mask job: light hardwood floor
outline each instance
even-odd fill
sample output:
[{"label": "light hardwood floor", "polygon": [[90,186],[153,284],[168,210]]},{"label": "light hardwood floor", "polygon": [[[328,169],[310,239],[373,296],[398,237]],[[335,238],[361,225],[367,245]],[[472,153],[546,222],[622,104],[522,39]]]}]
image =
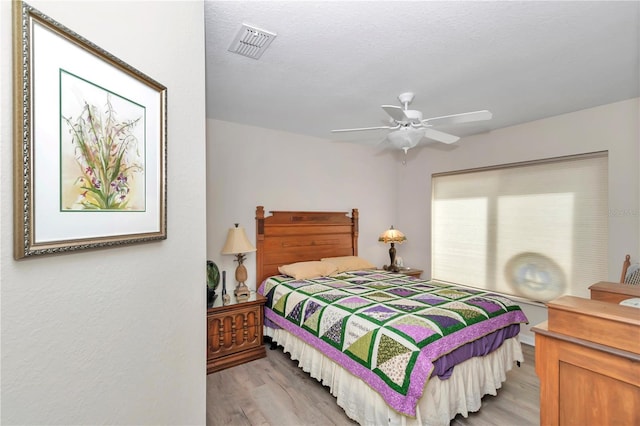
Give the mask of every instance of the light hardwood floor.
[{"label": "light hardwood floor", "polygon": [[[227,425],[238,426],[250,426],[355,425],[356,423],[347,417],[327,388],[297,367],[297,363],[279,348],[275,350],[267,350],[267,357],[239,366],[220,371],[207,376],[207,426]],[[451,425],[493,425],[530,426],[539,425],[539,382],[534,369],[534,347],[522,344],[525,361],[510,371],[497,396],[488,395],[483,398],[481,411],[469,414],[468,418],[459,415],[451,421]]]}]

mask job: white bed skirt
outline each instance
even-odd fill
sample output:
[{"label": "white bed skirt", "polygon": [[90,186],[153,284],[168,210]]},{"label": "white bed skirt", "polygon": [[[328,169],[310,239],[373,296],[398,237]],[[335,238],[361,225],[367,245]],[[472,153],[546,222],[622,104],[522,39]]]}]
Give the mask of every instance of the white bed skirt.
[{"label": "white bed skirt", "polygon": [[289,353],[292,359],[298,361],[300,368],[329,388],[333,396],[337,398],[337,405],[343,408],[348,417],[356,421],[361,425],[448,425],[458,412],[467,418],[468,413],[480,410],[482,396],[488,394],[495,395],[506,378],[506,374],[513,366],[515,362],[524,360],[518,336],[505,341],[501,347],[485,357],[472,358],[455,367],[452,376],[447,380],[433,378],[428,381],[416,410],[416,418],[408,417],[395,411],[386,404],[380,395],[361,380],[342,368],[333,361],[311,346],[284,330],[265,327],[265,335],[269,336]]}]

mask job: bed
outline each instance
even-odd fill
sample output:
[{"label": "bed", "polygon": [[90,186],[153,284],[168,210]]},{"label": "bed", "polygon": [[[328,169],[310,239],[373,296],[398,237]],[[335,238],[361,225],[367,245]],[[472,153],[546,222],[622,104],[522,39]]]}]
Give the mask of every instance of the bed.
[{"label": "bed", "polygon": [[[315,263],[326,258],[358,258],[358,211],[340,212],[273,211],[267,217],[262,206],[256,208],[256,278],[259,292],[267,297],[265,309],[265,335],[289,353],[302,369],[328,387],[348,416],[363,425],[446,425],[459,413],[465,416],[480,409],[482,395],[495,395],[514,363],[524,361],[518,337],[519,324],[528,322],[518,305],[502,296],[370,268],[340,270],[303,280],[281,274],[278,268],[284,265]],[[384,299],[390,299],[386,305],[380,304]]]}]

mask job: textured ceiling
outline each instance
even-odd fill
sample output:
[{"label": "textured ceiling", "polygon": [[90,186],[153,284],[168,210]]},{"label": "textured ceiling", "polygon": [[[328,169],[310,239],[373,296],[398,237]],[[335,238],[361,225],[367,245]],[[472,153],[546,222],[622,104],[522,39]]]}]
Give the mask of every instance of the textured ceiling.
[{"label": "textured ceiling", "polygon": [[[330,129],[386,125],[388,117],[379,106],[383,104],[399,105],[397,95],[408,90],[417,95],[410,108],[422,111],[425,118],[485,109],[494,112],[493,120],[437,129],[464,136],[640,96],[640,2],[548,2],[530,1],[522,2],[334,1],[330,2],[230,1],[205,0],[206,33],[207,117],[329,139],[378,142],[387,135],[384,130],[334,135]],[[277,37],[258,61],[232,53],[227,49],[243,22],[276,33]]]}]

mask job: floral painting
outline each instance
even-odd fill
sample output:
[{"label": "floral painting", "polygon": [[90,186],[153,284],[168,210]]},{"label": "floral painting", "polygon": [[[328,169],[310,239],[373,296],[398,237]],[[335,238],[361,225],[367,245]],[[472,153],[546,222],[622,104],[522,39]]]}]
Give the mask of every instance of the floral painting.
[{"label": "floral painting", "polygon": [[13,233],[14,259],[19,260],[39,256],[163,240],[167,238],[167,87],[22,1],[14,1],[13,34],[16,51],[13,62],[14,151],[20,155],[14,165],[14,210]]},{"label": "floral painting", "polygon": [[61,147],[60,183],[61,211],[145,211],[145,205],[145,133],[145,112],[144,107],[62,69],[60,75],[61,127],[60,143]]}]

